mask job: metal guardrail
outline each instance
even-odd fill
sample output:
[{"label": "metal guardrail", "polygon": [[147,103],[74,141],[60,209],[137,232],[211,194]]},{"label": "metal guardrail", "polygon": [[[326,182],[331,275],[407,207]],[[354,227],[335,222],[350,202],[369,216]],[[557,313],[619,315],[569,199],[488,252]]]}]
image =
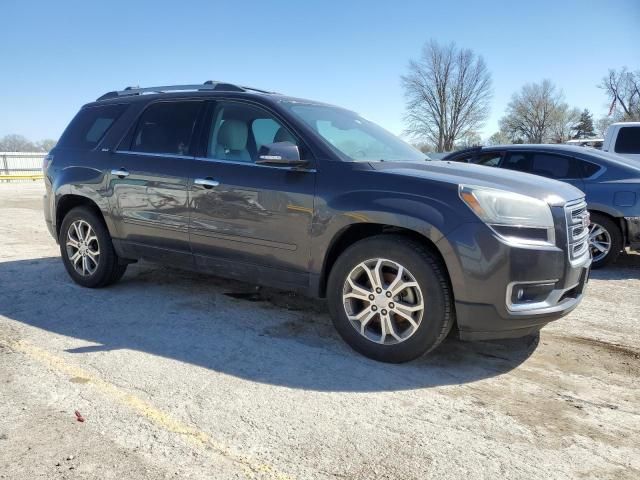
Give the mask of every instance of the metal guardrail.
[{"label": "metal guardrail", "polygon": [[43,179],[42,168],[43,160],[47,153],[45,152],[0,152],[0,182],[26,182]]}]

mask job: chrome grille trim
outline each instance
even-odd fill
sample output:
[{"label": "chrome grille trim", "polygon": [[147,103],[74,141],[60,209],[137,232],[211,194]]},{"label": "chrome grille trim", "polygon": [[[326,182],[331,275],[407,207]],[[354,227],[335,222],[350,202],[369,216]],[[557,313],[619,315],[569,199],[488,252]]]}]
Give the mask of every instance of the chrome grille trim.
[{"label": "chrome grille trim", "polygon": [[589,241],[588,243],[589,231],[588,227],[589,221],[589,213],[587,210],[587,205],[583,198],[574,202],[571,202],[565,205],[565,213],[567,228],[567,247],[569,259],[572,264],[581,261],[585,256],[589,255]]}]

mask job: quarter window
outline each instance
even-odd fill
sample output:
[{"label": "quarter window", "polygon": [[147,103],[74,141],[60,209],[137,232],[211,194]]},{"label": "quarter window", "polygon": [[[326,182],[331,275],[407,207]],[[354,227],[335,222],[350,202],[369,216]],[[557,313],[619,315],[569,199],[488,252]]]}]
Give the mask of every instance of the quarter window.
[{"label": "quarter window", "polygon": [[581,165],[582,173],[582,177],[585,178],[589,178],[600,170],[600,166],[597,165],[590,162],[577,160],[577,162]]},{"label": "quarter window", "polygon": [[98,144],[115,121],[125,110],[128,106],[120,104],[121,105],[112,105],[89,107],[83,108],[74,118],[62,136],[58,143],[58,147],[77,148],[90,150]]},{"label": "quarter window", "polygon": [[202,103],[192,101],[190,102],[163,102],[153,104],[146,109],[139,120],[132,142],[131,150],[137,152],[176,155],[188,155],[190,150],[196,118]]}]

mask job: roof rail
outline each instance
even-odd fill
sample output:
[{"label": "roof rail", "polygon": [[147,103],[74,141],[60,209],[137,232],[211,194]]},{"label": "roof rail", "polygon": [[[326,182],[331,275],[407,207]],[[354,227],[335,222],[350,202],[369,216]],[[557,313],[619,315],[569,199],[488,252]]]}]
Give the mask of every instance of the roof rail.
[{"label": "roof rail", "polygon": [[175,85],[139,88],[141,87],[126,87],[124,90],[108,92],[97,99],[97,101],[113,98],[144,94],[147,93],[163,93],[173,91],[205,91],[209,90],[224,91],[234,91],[241,92],[250,90],[261,93],[274,93],[263,90],[233,84],[226,82],[222,82],[209,80],[203,84]]}]

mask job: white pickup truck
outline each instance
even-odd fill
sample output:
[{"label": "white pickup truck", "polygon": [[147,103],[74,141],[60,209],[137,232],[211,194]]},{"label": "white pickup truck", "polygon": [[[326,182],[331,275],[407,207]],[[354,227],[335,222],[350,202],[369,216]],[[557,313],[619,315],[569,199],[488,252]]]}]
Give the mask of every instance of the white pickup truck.
[{"label": "white pickup truck", "polygon": [[605,134],[602,150],[614,153],[633,159],[640,161],[640,122],[618,122],[609,126]]}]

